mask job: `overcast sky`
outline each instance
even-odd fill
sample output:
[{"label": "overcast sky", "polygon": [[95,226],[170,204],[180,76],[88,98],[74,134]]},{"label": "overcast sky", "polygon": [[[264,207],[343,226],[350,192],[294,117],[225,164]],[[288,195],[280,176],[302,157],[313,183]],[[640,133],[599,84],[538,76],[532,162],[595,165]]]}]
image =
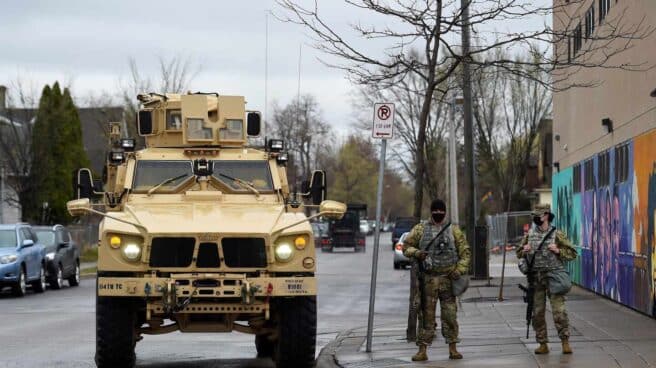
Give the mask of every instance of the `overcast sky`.
[{"label": "overcast sky", "polygon": [[[82,103],[91,94],[116,93],[121,79],[127,78],[129,58],[134,58],[143,74],[156,75],[158,57],[170,58],[174,56],[187,57],[202,69],[193,81],[190,89],[247,96],[248,108],[265,111],[264,75],[266,14],[268,9],[279,13],[273,0],[145,1],[124,0],[102,1],[76,0],[57,1],[45,0],[3,1],[0,13],[1,33],[0,84],[9,84],[18,77],[34,85],[36,90],[56,80],[70,85],[77,100]],[[286,105],[297,94],[299,45],[303,45],[301,68],[301,92],[315,95],[327,120],[337,129],[344,130],[353,120],[350,100],[351,86],[341,71],[325,67],[317,60],[318,52],[309,47],[310,40],[299,26],[282,23],[269,15],[269,46],[268,111],[270,116],[273,102]],[[341,29],[346,29],[349,21],[377,22],[368,14],[358,14],[338,1],[320,1],[320,10],[329,22]],[[364,47],[373,51],[382,49],[374,42],[368,42]]]}]

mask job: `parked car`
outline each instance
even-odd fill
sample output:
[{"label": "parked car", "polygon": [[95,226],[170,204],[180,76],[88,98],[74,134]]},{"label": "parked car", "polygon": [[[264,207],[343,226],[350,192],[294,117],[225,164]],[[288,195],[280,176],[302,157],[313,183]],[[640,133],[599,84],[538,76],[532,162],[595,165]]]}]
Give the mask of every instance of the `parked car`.
[{"label": "parked car", "polygon": [[373,231],[368,221],[366,220],[360,220],[359,224],[360,228],[360,232],[366,234],[366,235],[370,235]]},{"label": "parked car", "polygon": [[14,295],[23,297],[29,284],[35,292],[44,292],[46,288],[45,247],[38,242],[38,238],[29,224],[8,224],[0,225],[0,289],[10,286]]},{"label": "parked car", "polygon": [[37,226],[33,227],[41,243],[46,249],[46,261],[47,279],[51,288],[56,289],[60,289],[63,285],[64,280],[67,280],[69,286],[78,286],[80,281],[80,253],[78,248],[72,239],[68,230],[63,225],[55,225],[53,226]]},{"label": "parked car", "polygon": [[396,244],[394,248],[394,269],[400,269],[406,266],[410,266],[411,260],[403,255],[403,243],[406,237],[408,236],[409,232],[404,232],[401,236]]},{"label": "parked car", "polygon": [[393,249],[398,242],[401,236],[404,232],[408,232],[420,221],[413,217],[403,217],[401,218],[397,218],[393,229],[391,237],[392,243],[392,247]]}]

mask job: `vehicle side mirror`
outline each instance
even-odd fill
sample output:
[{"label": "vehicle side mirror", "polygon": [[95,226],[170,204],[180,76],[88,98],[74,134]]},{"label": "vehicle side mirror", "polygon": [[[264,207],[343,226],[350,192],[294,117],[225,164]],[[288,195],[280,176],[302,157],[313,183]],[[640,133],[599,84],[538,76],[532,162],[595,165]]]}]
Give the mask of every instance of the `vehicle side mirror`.
[{"label": "vehicle side mirror", "polygon": [[327,188],[326,177],[325,171],[318,170],[313,172],[310,182],[309,194],[312,202],[314,205],[318,205],[326,199],[327,192]]},{"label": "vehicle side mirror", "polygon": [[248,112],[247,117],[247,135],[252,137],[256,137],[260,135],[261,129],[261,118],[260,113],[256,112]]},{"label": "vehicle side mirror", "polygon": [[145,136],[153,134],[152,110],[140,110],[138,114],[138,120],[137,122],[139,134],[142,136]]},{"label": "vehicle side mirror", "polygon": [[82,168],[75,171],[73,177],[73,186],[74,196],[76,199],[85,198],[91,198],[96,195],[101,195],[103,194],[102,190],[98,191],[96,189],[102,189],[102,187],[98,188],[98,184],[94,182],[91,171],[86,168]]},{"label": "vehicle side mirror", "polygon": [[69,244],[68,242],[63,242],[59,243],[59,244],[57,248],[59,250],[63,249],[68,248]]},{"label": "vehicle side mirror", "polygon": [[347,209],[346,204],[340,202],[329,200],[325,200],[320,203],[320,214],[326,218],[331,219],[338,220],[342,218]]},{"label": "vehicle side mirror", "polygon": [[30,239],[27,239],[23,241],[22,246],[23,248],[28,247],[30,247],[34,245],[34,241]]},{"label": "vehicle side mirror", "polygon": [[75,217],[77,216],[81,216],[87,213],[91,208],[91,204],[89,198],[82,198],[77,200],[67,201],[67,209],[71,216]]}]

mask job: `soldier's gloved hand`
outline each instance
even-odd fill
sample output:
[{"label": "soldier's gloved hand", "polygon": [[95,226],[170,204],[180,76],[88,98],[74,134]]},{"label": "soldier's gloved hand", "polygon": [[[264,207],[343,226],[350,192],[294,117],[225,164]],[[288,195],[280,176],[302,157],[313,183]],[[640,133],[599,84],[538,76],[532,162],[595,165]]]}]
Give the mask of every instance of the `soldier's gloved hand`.
[{"label": "soldier's gloved hand", "polygon": [[452,280],[458,280],[461,276],[460,272],[456,270],[454,270],[449,274],[449,278]]},{"label": "soldier's gloved hand", "polygon": [[428,253],[425,251],[420,251],[422,250],[415,252],[414,256],[421,261],[424,261],[427,257]]}]

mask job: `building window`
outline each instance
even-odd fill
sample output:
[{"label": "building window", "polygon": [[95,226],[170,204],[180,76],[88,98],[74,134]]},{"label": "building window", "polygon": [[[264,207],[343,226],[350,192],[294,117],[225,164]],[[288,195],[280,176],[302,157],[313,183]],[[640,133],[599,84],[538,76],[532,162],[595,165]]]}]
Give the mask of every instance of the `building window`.
[{"label": "building window", "polygon": [[616,184],[622,183],[628,180],[629,174],[629,148],[628,144],[623,144],[615,147],[615,169],[614,176]]},{"label": "building window", "polygon": [[581,164],[577,164],[573,166],[573,192],[576,193],[580,193],[581,189]]},{"label": "building window", "polygon": [[595,27],[595,22],[594,5],[590,7],[586,13],[585,18],[585,38],[586,40],[591,38],[593,33],[594,33]]},{"label": "building window", "polygon": [[600,25],[608,13],[609,10],[611,6],[611,0],[599,0],[599,23]]},{"label": "building window", "polygon": [[584,190],[587,191],[592,190],[595,188],[595,184],[594,179],[595,179],[594,172],[594,163],[593,159],[588,159],[584,164],[584,173],[585,177],[584,184]]},{"label": "building window", "polygon": [[581,50],[583,41],[582,38],[583,38],[582,27],[580,23],[579,24],[574,30],[573,33],[573,54],[575,57],[577,53]]},{"label": "building window", "polygon": [[608,186],[610,183],[610,154],[609,150],[599,154],[598,159],[598,178],[599,178],[598,182],[600,187]]}]

